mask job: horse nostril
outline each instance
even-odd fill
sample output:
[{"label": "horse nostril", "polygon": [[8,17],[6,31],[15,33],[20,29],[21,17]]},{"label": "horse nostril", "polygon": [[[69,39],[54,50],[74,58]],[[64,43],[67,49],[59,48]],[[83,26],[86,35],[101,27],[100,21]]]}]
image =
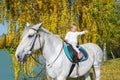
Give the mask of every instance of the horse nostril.
[{"label": "horse nostril", "polygon": [[18,60],[20,58],[18,54],[17,56]]}]

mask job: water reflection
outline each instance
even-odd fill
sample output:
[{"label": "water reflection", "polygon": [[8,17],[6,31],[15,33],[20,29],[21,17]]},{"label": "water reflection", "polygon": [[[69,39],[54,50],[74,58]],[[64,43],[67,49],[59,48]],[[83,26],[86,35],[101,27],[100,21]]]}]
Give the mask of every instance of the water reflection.
[{"label": "water reflection", "polygon": [[[5,80],[44,80],[45,74],[45,72],[44,65],[39,65],[41,64],[35,65],[34,66],[34,67],[32,71],[30,72],[31,71],[27,71],[28,75],[25,73],[24,72],[23,66],[20,66],[16,60],[14,54],[8,54],[10,53],[6,50],[0,50],[0,79]],[[42,64],[44,64],[44,59],[42,55],[41,57],[40,55],[39,60],[41,63]],[[35,76],[39,73],[41,74],[37,75],[39,76],[34,78],[29,78],[32,76],[33,77],[33,74]],[[27,64],[28,69],[29,68],[29,64]]]}]

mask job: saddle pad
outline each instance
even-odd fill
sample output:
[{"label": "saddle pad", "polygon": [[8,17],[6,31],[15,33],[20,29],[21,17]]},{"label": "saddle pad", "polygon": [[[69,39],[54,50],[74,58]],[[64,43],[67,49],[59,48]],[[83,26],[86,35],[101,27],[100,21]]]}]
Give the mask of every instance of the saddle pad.
[{"label": "saddle pad", "polygon": [[66,43],[64,43],[64,50],[66,55],[71,62],[73,62],[72,56],[71,55],[67,47]]},{"label": "saddle pad", "polygon": [[[64,50],[66,55],[71,62],[73,62],[73,58],[72,55],[71,55],[66,43],[64,43]],[[80,50],[82,55],[83,55],[79,62],[83,61],[87,59],[86,54],[86,52],[83,47],[80,47],[79,50]],[[85,54],[84,55],[84,53],[85,53]]]}]

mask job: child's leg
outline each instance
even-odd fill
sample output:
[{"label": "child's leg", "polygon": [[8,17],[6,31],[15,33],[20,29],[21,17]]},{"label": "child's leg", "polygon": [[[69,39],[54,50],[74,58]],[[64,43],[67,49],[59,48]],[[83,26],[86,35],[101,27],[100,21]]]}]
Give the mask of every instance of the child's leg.
[{"label": "child's leg", "polygon": [[72,45],[74,49],[77,53],[80,53],[79,49],[75,46],[73,45]]},{"label": "child's leg", "polygon": [[78,57],[79,59],[82,58],[82,55],[79,50],[75,45],[72,45],[74,49],[75,49],[78,54]]}]

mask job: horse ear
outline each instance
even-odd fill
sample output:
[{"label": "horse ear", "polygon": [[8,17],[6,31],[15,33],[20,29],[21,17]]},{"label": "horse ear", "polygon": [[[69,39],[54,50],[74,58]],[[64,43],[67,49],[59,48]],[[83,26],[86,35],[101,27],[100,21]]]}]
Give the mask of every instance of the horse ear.
[{"label": "horse ear", "polygon": [[38,30],[39,29],[42,27],[42,22],[34,26],[33,27]]},{"label": "horse ear", "polygon": [[26,22],[26,27],[30,26],[30,23]]}]

